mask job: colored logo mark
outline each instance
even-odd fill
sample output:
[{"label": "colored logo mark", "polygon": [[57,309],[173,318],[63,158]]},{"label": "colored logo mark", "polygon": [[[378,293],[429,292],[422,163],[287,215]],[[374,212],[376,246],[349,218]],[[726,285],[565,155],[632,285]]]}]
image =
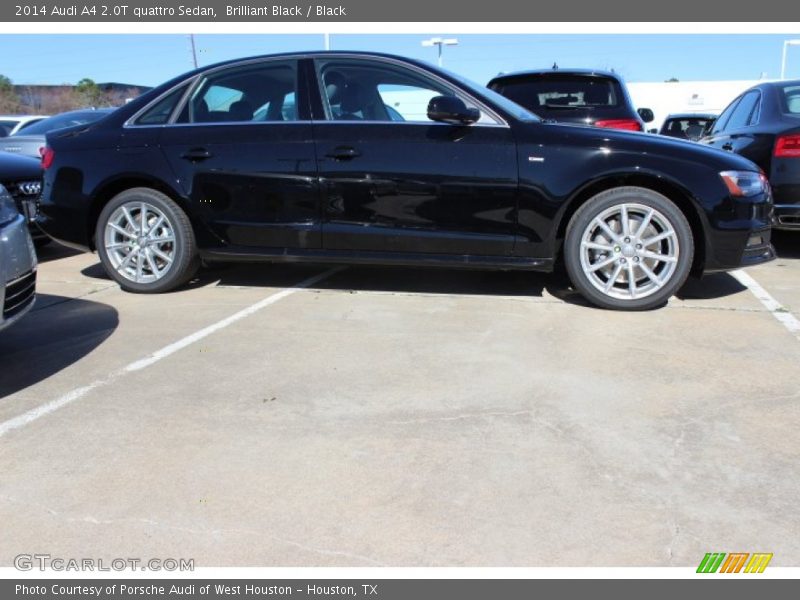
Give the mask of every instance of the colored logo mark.
[{"label": "colored logo mark", "polygon": [[695,572],[699,573],[763,573],[773,557],[773,553],[706,553]]}]

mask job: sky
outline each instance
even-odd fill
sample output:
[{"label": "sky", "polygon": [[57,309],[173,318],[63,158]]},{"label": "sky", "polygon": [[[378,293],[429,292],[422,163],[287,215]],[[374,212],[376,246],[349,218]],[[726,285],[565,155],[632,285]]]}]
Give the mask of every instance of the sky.
[{"label": "sky", "polygon": [[[432,35],[457,38],[460,44],[444,49],[444,67],[484,84],[499,72],[550,67],[555,62],[561,67],[613,69],[630,82],[661,81],[674,77],[680,80],[748,80],[779,77],[784,35],[682,34],[647,34],[568,35],[558,34],[460,35],[456,32],[436,31]],[[78,34],[70,35],[38,34],[4,35],[0,36],[0,73],[18,84],[50,84],[75,83],[86,76],[98,82],[112,81],[147,86],[154,86],[192,68],[189,36],[185,34]],[[324,39],[321,34],[204,35],[195,35],[198,63],[202,66],[228,59],[277,52],[323,49]],[[341,35],[331,35],[331,49],[380,51],[436,62],[436,48],[421,47],[424,34]],[[800,46],[789,46],[786,78],[800,78]]]}]

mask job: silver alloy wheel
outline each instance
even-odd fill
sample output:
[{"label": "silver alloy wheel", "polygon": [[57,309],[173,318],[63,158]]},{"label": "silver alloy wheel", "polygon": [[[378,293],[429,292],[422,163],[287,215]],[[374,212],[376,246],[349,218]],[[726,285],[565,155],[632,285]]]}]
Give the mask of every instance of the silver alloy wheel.
[{"label": "silver alloy wheel", "polygon": [[136,283],[149,283],[159,280],[168,273],[175,259],[176,250],[174,229],[165,213],[150,203],[139,201],[132,201],[122,205],[114,211],[106,222],[104,238],[104,247],[112,268],[129,280]]},{"label": "silver alloy wheel", "polygon": [[649,206],[636,203],[625,203],[610,207],[596,216],[585,229],[581,238],[580,263],[586,277],[594,287],[609,297],[625,300],[633,300],[647,297],[659,290],[670,280],[677,270],[680,253],[679,241],[673,225],[663,213]]}]

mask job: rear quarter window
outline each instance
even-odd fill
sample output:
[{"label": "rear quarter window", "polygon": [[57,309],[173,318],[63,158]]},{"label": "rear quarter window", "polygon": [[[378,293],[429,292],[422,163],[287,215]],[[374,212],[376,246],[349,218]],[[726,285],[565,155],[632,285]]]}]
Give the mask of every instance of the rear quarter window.
[{"label": "rear quarter window", "polygon": [[800,85],[794,85],[790,86],[784,86],[780,95],[782,106],[782,113],[794,115],[800,115]]}]

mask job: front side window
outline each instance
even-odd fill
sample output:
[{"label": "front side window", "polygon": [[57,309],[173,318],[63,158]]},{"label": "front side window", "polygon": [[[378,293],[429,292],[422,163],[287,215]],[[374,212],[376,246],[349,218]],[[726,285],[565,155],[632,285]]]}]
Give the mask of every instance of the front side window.
[{"label": "front side window", "polygon": [[272,62],[242,67],[236,67],[212,74],[205,78],[193,93],[178,119],[178,123],[233,123],[294,121],[298,119],[296,104],[297,73],[294,63],[277,63]]},{"label": "front side window", "polygon": [[[428,103],[434,96],[456,96],[464,100],[468,107],[479,108],[473,101],[451,86],[412,70],[386,63],[354,59],[339,59],[318,62],[319,80],[328,120],[341,121],[366,121],[432,123],[427,114]],[[497,123],[495,119],[482,112],[480,122]]]}]

